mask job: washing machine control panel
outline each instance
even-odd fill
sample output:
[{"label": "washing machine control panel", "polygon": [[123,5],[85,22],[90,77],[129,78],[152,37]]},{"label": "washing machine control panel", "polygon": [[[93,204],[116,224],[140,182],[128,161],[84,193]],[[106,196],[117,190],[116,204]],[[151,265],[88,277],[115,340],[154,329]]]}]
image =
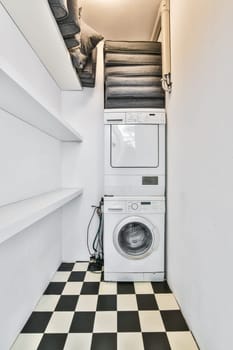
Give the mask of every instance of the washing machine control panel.
[{"label": "washing machine control panel", "polygon": [[160,209],[161,205],[163,206],[164,203],[159,201],[128,201],[127,204],[127,208],[129,213],[138,212],[142,212],[142,213],[150,211],[150,212],[156,210],[156,209]]},{"label": "washing machine control panel", "polygon": [[130,204],[130,209],[134,210],[138,210],[139,208],[139,204],[135,202],[134,202]]}]

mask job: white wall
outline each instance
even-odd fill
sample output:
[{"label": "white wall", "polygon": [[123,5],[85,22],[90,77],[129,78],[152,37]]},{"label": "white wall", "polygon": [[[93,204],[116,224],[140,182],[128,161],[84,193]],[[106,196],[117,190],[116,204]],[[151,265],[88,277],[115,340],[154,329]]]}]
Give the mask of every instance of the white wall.
[{"label": "white wall", "polygon": [[[60,117],[60,108],[61,94],[60,90],[43,65],[29,44],[18,29],[2,5],[0,3],[0,40],[1,44],[0,51],[0,67],[3,66],[7,73],[15,80],[31,95],[51,112]],[[33,26],[33,21],[31,23]]]},{"label": "white wall", "polygon": [[[0,245],[0,274],[1,278],[0,297],[0,350],[8,350],[29,316],[45,288],[61,261],[62,252],[61,229],[61,211],[58,211],[11,238]],[[12,202],[53,190],[61,186],[61,147],[60,142],[1,110],[0,116],[0,206]],[[0,5],[0,67],[12,77],[30,94],[49,110],[60,117],[60,91],[33,51]],[[3,88],[0,94],[4,94]],[[14,103],[14,95],[11,102]]]},{"label": "white wall", "polygon": [[59,142],[53,138],[48,136],[37,129],[27,124],[7,113],[0,110],[0,157],[1,161],[0,182],[0,206],[8,203],[27,198],[43,193],[51,191],[61,187],[61,146]]},{"label": "white wall", "polygon": [[[63,167],[62,174],[64,187],[72,187],[81,186],[85,191],[78,201],[74,201],[66,206],[63,210],[63,261],[86,260],[90,258],[86,246],[86,232],[88,223],[92,211],[91,204],[97,205],[103,193],[103,120],[104,101],[103,90],[103,61],[102,48],[101,43],[98,52],[96,85],[95,89],[90,88],[86,88],[81,92],[63,92],[63,117],[69,121],[71,125],[79,131],[83,137],[83,142],[77,145],[71,144],[63,144]],[[91,232],[94,233],[96,228],[95,221]]]},{"label": "white wall", "polygon": [[[80,90],[80,84],[76,73],[71,61],[70,56],[60,32],[47,0],[39,1],[22,0],[18,1],[12,0],[1,0],[1,2],[22,32],[28,41],[61,89],[66,90]],[[52,94],[48,84],[45,88],[47,93]],[[18,42],[15,47],[10,50],[17,50]],[[30,58],[26,58],[26,60],[30,65]],[[12,44],[9,41],[9,46]]]},{"label": "white wall", "polygon": [[209,0],[201,1],[172,0],[171,5],[172,58],[172,79],[174,83],[172,94],[168,102],[168,280],[177,297],[186,318],[202,350],[224,350],[233,348],[232,331],[232,316],[233,312],[232,295],[232,255],[233,237],[232,233],[233,161],[233,140],[232,136],[233,124],[232,111],[233,49],[231,38],[233,27],[232,15],[233,11],[233,2],[228,0],[218,1]]},{"label": "white wall", "polygon": [[[0,299],[0,349],[8,350],[29,316],[42,293],[61,261],[62,244],[61,237],[61,211],[53,214],[6,241],[0,245],[0,274],[1,278]],[[12,202],[23,199],[61,187],[61,147],[60,142],[5,112],[0,110],[0,206]]]},{"label": "white wall", "polygon": [[48,283],[51,279],[61,260],[61,212],[57,211],[34,225],[11,238],[0,245],[0,274],[1,278],[0,299],[0,350],[9,350],[17,335],[21,330],[44,291]]}]

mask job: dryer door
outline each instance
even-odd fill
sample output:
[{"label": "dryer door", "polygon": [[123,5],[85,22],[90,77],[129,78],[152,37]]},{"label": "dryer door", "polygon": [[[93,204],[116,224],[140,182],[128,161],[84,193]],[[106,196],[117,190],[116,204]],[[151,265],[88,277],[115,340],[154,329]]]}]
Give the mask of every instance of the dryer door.
[{"label": "dryer door", "polygon": [[154,125],[146,124],[148,125],[141,124],[133,125],[125,124],[123,125],[111,125],[111,167],[116,168],[155,168],[159,166],[159,132],[158,125]]},{"label": "dryer door", "polygon": [[123,220],[115,229],[113,238],[115,247],[121,255],[125,256],[129,259],[140,259],[150,254],[153,250],[157,248],[159,244],[159,233],[157,228],[144,218],[138,217],[130,217]]}]

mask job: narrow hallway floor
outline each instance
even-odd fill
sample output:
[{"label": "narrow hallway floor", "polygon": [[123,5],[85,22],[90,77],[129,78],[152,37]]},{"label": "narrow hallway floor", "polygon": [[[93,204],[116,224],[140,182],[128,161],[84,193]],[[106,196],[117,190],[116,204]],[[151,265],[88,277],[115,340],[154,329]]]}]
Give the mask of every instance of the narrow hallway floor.
[{"label": "narrow hallway floor", "polygon": [[23,329],[10,350],[124,350],[132,349],[137,350],[199,350],[189,330],[176,301],[166,282],[157,283],[143,282],[121,282],[115,283],[103,281],[103,273],[94,273],[89,270],[89,264],[85,262],[62,263],[52,281],[47,288]]}]

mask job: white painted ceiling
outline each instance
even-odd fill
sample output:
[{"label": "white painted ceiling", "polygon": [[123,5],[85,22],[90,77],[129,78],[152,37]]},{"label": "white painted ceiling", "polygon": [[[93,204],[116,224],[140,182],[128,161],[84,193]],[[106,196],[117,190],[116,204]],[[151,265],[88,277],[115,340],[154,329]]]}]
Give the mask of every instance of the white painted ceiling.
[{"label": "white painted ceiling", "polygon": [[118,40],[149,40],[152,32],[159,6],[161,0],[79,0],[80,4],[82,7],[82,15],[85,21],[98,31],[104,35],[105,39]]},{"label": "white painted ceiling", "polygon": [[[14,21],[55,81],[62,90],[76,90],[80,89],[80,84],[70,60],[69,56],[55,21],[49,8],[47,0],[0,0]],[[78,0],[83,9],[82,14],[83,19],[91,26],[100,33],[104,35],[105,39],[118,40],[150,40],[158,9],[160,0]]]}]

